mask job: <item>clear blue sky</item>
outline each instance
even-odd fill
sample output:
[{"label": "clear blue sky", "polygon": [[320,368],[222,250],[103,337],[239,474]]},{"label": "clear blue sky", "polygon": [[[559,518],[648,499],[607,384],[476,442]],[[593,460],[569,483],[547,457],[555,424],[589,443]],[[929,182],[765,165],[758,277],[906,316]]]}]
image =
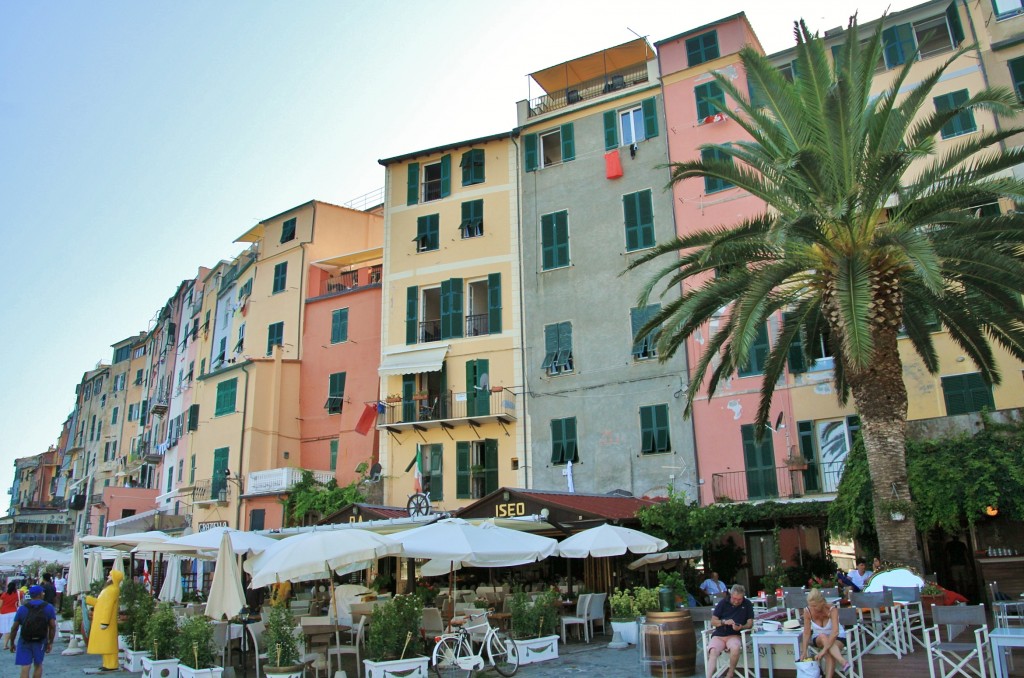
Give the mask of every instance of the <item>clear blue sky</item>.
[{"label": "clear blue sky", "polygon": [[528,97],[527,73],[643,35],[654,42],[744,9],[769,53],[792,45],[792,20],[803,17],[817,31],[841,25],[859,7],[862,22],[918,3],[906,0],[736,2],[564,0],[393,2],[344,1],[68,2],[0,2],[0,199],[4,213],[0,313],[7,354],[0,364],[0,508],[6,507],[15,458],[39,453],[54,443],[74,401],[74,387],[84,371],[111,357],[111,343],[144,329],[181,280],[241,249],[231,242],[258,221],[313,198],[340,204],[384,185],[377,159],[514,128],[515,102]]}]

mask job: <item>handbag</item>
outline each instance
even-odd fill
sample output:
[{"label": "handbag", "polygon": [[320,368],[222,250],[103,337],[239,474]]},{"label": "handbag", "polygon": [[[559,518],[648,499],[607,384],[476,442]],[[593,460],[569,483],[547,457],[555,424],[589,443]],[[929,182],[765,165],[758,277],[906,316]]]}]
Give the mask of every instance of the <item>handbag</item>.
[{"label": "handbag", "polygon": [[799,661],[795,662],[796,674],[798,678],[820,678],[821,674],[820,667],[816,660],[809,660],[807,661]]}]

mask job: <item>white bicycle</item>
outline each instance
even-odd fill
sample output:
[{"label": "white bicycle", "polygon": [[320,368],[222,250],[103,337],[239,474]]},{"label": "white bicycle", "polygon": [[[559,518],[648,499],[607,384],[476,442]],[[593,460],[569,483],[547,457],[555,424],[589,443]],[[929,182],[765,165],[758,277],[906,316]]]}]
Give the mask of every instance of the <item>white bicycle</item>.
[{"label": "white bicycle", "polygon": [[[432,655],[432,667],[439,678],[468,678],[473,672],[482,670],[492,665],[501,676],[511,677],[518,671],[519,661],[517,646],[504,631],[488,626],[478,650],[474,651],[473,632],[486,624],[471,625],[472,621],[488,615],[488,610],[467,618],[465,624],[457,631],[440,635]],[[486,665],[483,654],[486,647],[487,659]]]}]

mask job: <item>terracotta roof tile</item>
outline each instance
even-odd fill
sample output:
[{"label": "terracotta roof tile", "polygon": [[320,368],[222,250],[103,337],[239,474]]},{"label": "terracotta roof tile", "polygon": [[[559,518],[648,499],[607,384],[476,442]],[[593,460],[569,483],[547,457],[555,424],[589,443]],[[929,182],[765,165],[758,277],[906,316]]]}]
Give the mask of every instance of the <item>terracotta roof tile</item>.
[{"label": "terracotta roof tile", "polygon": [[609,519],[627,519],[635,517],[639,509],[657,504],[658,500],[602,494],[573,493],[535,490],[515,490],[520,494],[533,497],[535,500],[593,516]]}]

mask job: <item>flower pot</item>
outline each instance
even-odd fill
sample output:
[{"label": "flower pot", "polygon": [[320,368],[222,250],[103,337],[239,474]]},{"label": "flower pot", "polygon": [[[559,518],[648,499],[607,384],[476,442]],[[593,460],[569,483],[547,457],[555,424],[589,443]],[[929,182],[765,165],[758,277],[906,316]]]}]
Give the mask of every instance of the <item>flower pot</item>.
[{"label": "flower pot", "polygon": [[415,401],[424,401],[428,399],[428,394],[417,394],[412,396],[412,400]]},{"label": "flower pot", "polygon": [[520,665],[540,662],[558,658],[558,648],[559,636],[554,635],[530,639],[520,640],[514,640],[518,653]]},{"label": "flower pot", "polygon": [[277,678],[303,678],[304,670],[304,665],[298,664],[299,665],[277,667],[271,666],[266,666],[262,667],[265,675]]},{"label": "flower pot", "polygon": [[178,669],[178,674],[179,678],[221,678],[224,669],[221,667],[215,667],[200,669],[195,669],[183,664],[179,664]]},{"label": "flower pot", "polygon": [[148,658],[149,654],[148,651],[134,651],[125,649],[124,654],[123,667],[130,672],[139,672],[143,670],[142,663],[143,658]]},{"label": "flower pot", "polygon": [[622,641],[632,645],[636,645],[638,638],[638,626],[636,621],[622,620],[612,620],[611,625],[614,632],[619,633]]},{"label": "flower pot", "polygon": [[490,390],[493,393],[498,393],[504,390],[504,386],[492,386]]},{"label": "flower pot", "polygon": [[155,660],[147,656],[142,658],[142,678],[178,678],[178,659]]},{"label": "flower pot", "polygon": [[920,596],[923,609],[927,611],[931,609],[931,605],[944,605],[945,601],[945,595],[941,594],[927,595],[923,594]]},{"label": "flower pot", "polygon": [[365,678],[429,678],[429,657],[423,656],[396,660],[376,662],[369,660],[363,660]]}]

